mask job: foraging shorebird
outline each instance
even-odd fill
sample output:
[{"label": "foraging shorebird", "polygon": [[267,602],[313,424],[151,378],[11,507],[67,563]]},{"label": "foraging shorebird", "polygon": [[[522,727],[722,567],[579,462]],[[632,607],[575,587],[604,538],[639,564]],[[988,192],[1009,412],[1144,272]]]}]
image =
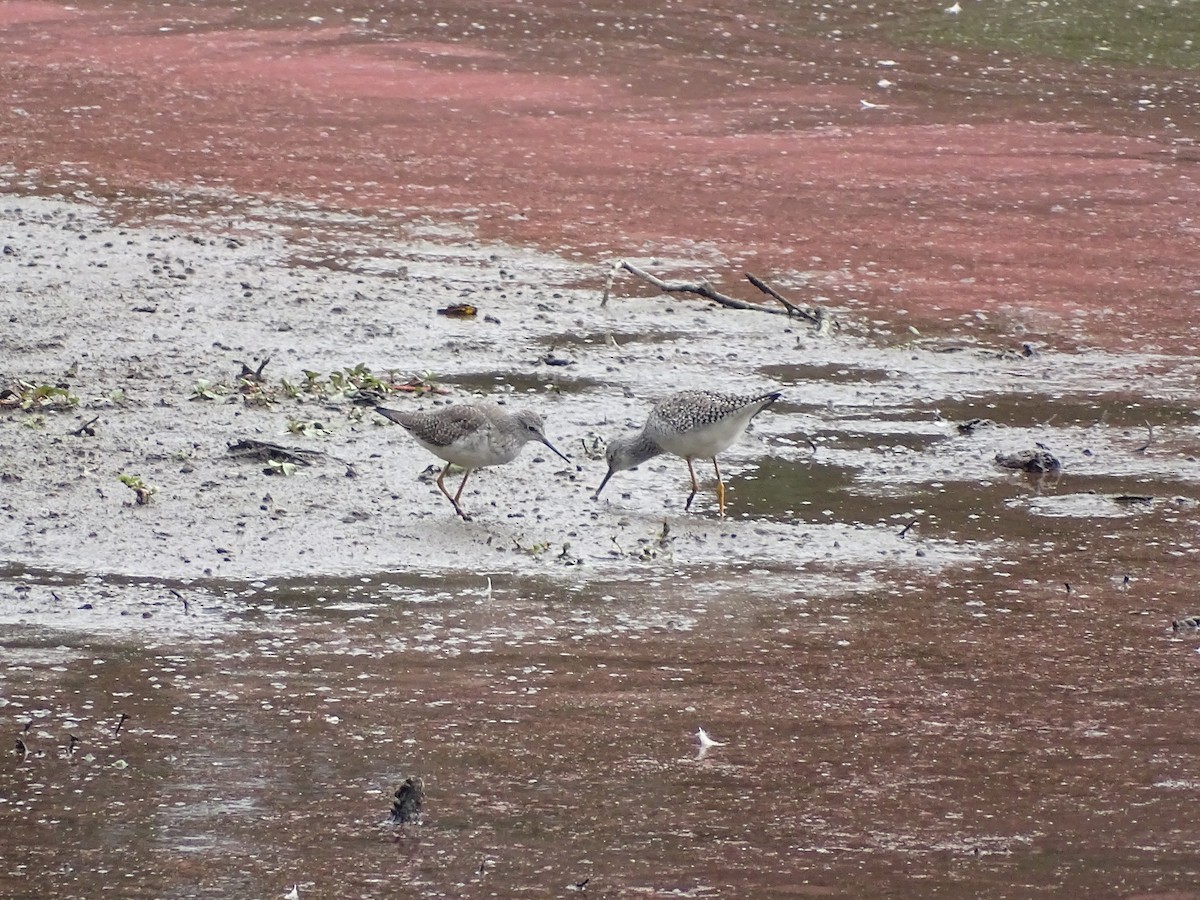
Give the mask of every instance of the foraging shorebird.
[{"label": "foraging shorebird", "polygon": [[692,463],[693,458],[712,458],[717,480],[716,491],[720,516],[725,516],[725,489],[716,456],[743,434],[754,416],[782,396],[779,392],[756,395],[735,395],[709,391],[685,391],[668,396],[654,407],[641,431],[636,434],[617,438],[609,443],[606,454],[609,470],[594,495],[596,499],[615,473],[635,467],[658,455],[670,453],[686,460],[691,482],[691,491],[684,507],[687,511],[699,489]]},{"label": "foraging shorebird", "polygon": [[[516,458],[525,444],[530,441],[542,443],[558,456],[569,463],[570,459],[555,448],[544,435],[544,420],[536,413],[526,410],[507,413],[494,403],[483,402],[475,404],[455,405],[432,411],[398,411],[376,406],[376,412],[406,429],[421,446],[447,463],[435,481],[464,522],[472,519],[461,507],[459,501],[467,480],[475,469],[508,463]],[[466,471],[456,493],[452,497],[443,482],[451,464],[463,467]]]}]

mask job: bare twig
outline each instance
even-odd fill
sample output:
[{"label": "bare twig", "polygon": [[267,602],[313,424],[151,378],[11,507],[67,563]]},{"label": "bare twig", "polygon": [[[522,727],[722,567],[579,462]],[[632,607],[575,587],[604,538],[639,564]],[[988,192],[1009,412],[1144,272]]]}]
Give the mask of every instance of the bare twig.
[{"label": "bare twig", "polygon": [[189,601],[181,594],[177,590],[169,589],[169,593],[173,594],[178,599],[182,602],[183,612],[185,616],[189,614]]},{"label": "bare twig", "polygon": [[823,316],[821,310],[811,311],[797,306],[782,296],[779,292],[751,273],[746,273],[747,280],[757,288],[785,306],[789,316],[796,315],[818,325],[822,324]]},{"label": "bare twig", "polygon": [[898,534],[899,537],[904,538],[909,530],[918,523],[918,519],[914,518],[909,522],[904,527]]},{"label": "bare twig", "polygon": [[94,426],[99,420],[100,416],[95,416],[70,433],[73,436],[95,436]]},{"label": "bare twig", "polygon": [[819,333],[826,333],[831,325],[836,325],[823,308],[804,309],[791,302],[755,275],[747,273],[746,277],[757,288],[782,304],[785,309],[777,309],[737,299],[719,292],[706,280],[697,282],[677,281],[664,281],[627,260],[618,260],[611,266],[606,282],[600,306],[607,306],[616,276],[621,270],[625,270],[666,293],[693,293],[729,309],[750,310],[777,315],[802,318],[815,325]]},{"label": "bare twig", "polygon": [[606,281],[601,303],[601,308],[606,307],[611,293],[612,287],[616,277],[622,266],[622,262],[618,261],[611,266]]},{"label": "bare twig", "polygon": [[664,281],[626,260],[615,263],[606,288],[602,305],[607,302],[613,277],[619,269],[623,269],[667,293],[692,293],[705,298],[727,308],[742,310],[750,310],[779,315],[791,316],[795,313],[803,314],[805,318],[820,324],[822,318],[811,313],[804,313],[795,306],[784,301],[788,308],[781,310],[743,301],[718,292],[707,282]]},{"label": "bare twig", "polygon": [[1144,423],[1148,432],[1147,442],[1141,447],[1137,448],[1136,452],[1142,454],[1146,453],[1154,440],[1153,425],[1147,421]]},{"label": "bare twig", "polygon": [[624,259],[619,266],[666,293],[694,293],[728,308],[747,310],[755,310],[778,315],[787,315],[786,311],[759,306],[724,295],[712,288],[707,281],[695,282],[673,281],[667,283]]},{"label": "bare twig", "polygon": [[252,369],[244,362],[236,360],[234,361],[242,366],[242,370],[238,377],[246,380],[260,383],[264,382],[263,373],[266,366],[270,361],[271,357],[268,356],[258,365],[257,369]]}]

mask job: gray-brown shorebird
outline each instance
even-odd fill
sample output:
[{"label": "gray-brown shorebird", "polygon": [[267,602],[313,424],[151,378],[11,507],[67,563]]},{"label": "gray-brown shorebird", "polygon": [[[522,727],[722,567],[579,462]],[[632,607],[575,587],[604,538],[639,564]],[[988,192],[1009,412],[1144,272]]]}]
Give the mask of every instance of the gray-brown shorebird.
[{"label": "gray-brown shorebird", "polygon": [[642,429],[637,434],[615,438],[608,445],[606,452],[608,472],[594,495],[596,499],[615,473],[635,467],[658,455],[670,453],[686,460],[691,482],[691,491],[684,507],[687,511],[699,489],[692,463],[694,458],[712,458],[717,480],[716,492],[720,517],[725,515],[725,489],[716,456],[743,434],[754,416],[781,397],[779,392],[756,395],[737,395],[704,390],[675,393],[656,404]]},{"label": "gray-brown shorebird", "polygon": [[[572,461],[555,448],[545,436],[543,418],[535,412],[524,410],[507,413],[493,402],[481,402],[476,404],[454,405],[431,411],[399,411],[376,406],[376,412],[406,429],[421,446],[447,463],[435,481],[463,521],[470,521],[471,517],[461,508],[459,501],[467,480],[475,469],[508,463],[516,458],[525,444],[530,441],[540,442],[567,462]],[[443,482],[451,464],[463,467],[466,471],[456,493],[451,495]]]}]

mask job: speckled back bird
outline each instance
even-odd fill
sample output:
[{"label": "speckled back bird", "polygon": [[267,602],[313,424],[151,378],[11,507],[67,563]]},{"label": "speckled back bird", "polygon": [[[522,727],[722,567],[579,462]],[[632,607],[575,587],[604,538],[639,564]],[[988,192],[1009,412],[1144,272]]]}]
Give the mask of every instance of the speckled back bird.
[{"label": "speckled back bird", "polygon": [[[461,508],[459,501],[467,480],[475,469],[508,463],[515,459],[527,441],[538,441],[570,464],[570,459],[555,448],[545,436],[543,418],[535,412],[524,410],[508,413],[494,403],[487,401],[473,404],[454,405],[431,411],[399,411],[376,406],[376,412],[406,429],[421,446],[447,463],[435,481],[463,521],[470,521],[470,516]],[[466,470],[456,493],[452,496],[443,482],[451,464],[459,465]]]},{"label": "speckled back bird", "polygon": [[636,434],[612,439],[606,450],[608,472],[594,494],[596,499],[616,472],[633,468],[665,452],[681,457],[686,461],[691,481],[691,491],[684,507],[687,511],[699,489],[692,462],[696,458],[712,458],[717,480],[716,492],[720,517],[725,515],[725,489],[716,456],[745,432],[752,418],[782,396],[779,391],[758,395],[737,395],[704,390],[680,392],[667,397],[654,406],[643,428]]}]

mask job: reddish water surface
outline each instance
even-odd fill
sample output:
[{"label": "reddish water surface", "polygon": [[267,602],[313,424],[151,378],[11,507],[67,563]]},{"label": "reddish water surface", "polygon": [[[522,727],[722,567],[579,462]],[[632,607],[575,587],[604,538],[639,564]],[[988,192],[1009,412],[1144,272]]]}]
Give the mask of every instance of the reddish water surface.
[{"label": "reddish water surface", "polygon": [[9,98],[0,113],[0,148],[6,161],[46,182],[84,183],[100,193],[140,196],[148,186],[213,187],[313,199],[328,207],[463,216],[483,233],[593,258],[694,252],[703,273],[737,283],[744,268],[786,281],[806,272],[819,295],[939,322],[976,309],[1016,316],[1036,331],[1081,318],[1095,342],[1195,346],[1197,112],[1187,100],[1196,81],[1169,73],[1075,67],[987,53],[910,50],[867,41],[869,18],[842,10],[846,30],[820,41],[804,36],[825,13],[822,7],[678,3],[647,11],[634,4],[437,4],[411,10],[367,5],[281,4],[248,8],[0,2],[2,73]]}]

